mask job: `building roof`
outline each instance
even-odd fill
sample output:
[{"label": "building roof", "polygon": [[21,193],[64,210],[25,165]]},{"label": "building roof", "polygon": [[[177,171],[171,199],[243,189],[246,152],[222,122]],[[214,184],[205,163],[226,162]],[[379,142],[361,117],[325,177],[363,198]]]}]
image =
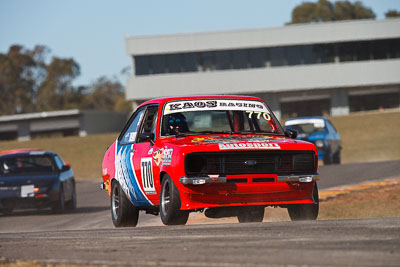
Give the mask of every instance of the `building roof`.
[{"label": "building roof", "polygon": [[139,55],[169,53],[200,51],[216,50],[221,49],[234,49],[278,46],[304,44],[326,43],[394,38],[400,37],[400,19],[393,18],[384,20],[359,20],[328,22],[318,23],[296,24],[279,27],[242,30],[221,31],[197,33],[126,37],[126,50],[129,55]]},{"label": "building roof", "polygon": [[0,122],[16,121],[23,120],[38,119],[43,118],[47,118],[64,116],[79,115],[81,111],[77,109],[73,109],[71,110],[51,111],[35,113],[20,114],[10,115],[0,116]]}]

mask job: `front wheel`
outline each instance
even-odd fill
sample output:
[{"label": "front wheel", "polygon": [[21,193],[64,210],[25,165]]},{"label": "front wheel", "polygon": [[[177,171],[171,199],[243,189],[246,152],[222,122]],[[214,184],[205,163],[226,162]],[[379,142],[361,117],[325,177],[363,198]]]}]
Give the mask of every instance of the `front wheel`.
[{"label": "front wheel", "polygon": [[168,175],[165,175],[162,181],[161,190],[160,210],[160,214],[162,222],[166,225],[185,225],[187,221],[189,216],[189,212],[180,210],[181,204],[180,195],[179,197],[179,192],[172,180]]},{"label": "front wheel", "polygon": [[71,198],[70,201],[68,201],[65,205],[66,209],[71,210],[72,210],[76,209],[77,205],[76,189],[75,184],[75,183],[73,183],[73,189],[71,194]]},{"label": "front wheel", "polygon": [[239,223],[254,222],[262,222],[264,217],[264,210],[265,210],[264,206],[256,206],[252,207],[244,207],[240,210],[238,215],[237,216]]},{"label": "front wheel", "polygon": [[330,149],[325,151],[324,152],[324,156],[323,161],[324,165],[328,165],[332,164],[333,160],[333,156]]},{"label": "front wheel", "polygon": [[63,213],[65,210],[65,199],[64,192],[62,184],[61,183],[58,195],[58,199],[57,200],[53,205],[52,209],[54,213]]},{"label": "front wheel", "polygon": [[118,182],[118,181],[114,180],[112,184],[111,195],[111,214],[113,223],[115,227],[135,227],[138,222],[139,212],[138,208],[134,206],[126,196]]},{"label": "front wheel", "polygon": [[316,220],[318,216],[319,210],[319,197],[317,183],[315,183],[313,191],[313,198],[315,203],[313,204],[298,204],[288,205],[288,212],[290,217],[292,221],[311,220]]},{"label": "front wheel", "polygon": [[340,148],[333,156],[333,163],[336,164],[341,164],[341,153]]}]

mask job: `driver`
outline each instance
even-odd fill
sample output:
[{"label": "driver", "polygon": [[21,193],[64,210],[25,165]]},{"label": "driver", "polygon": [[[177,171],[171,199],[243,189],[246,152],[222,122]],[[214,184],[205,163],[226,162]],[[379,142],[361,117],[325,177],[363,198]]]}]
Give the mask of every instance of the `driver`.
[{"label": "driver", "polygon": [[168,132],[166,132],[170,135],[176,135],[179,133],[188,132],[189,130],[187,124],[187,122],[185,116],[181,113],[173,113],[175,114],[170,114],[168,117]]}]

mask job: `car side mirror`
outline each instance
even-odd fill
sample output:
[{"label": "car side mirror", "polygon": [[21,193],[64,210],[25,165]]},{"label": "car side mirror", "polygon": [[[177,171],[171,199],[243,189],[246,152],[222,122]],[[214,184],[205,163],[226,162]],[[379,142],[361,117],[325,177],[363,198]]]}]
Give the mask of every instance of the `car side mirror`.
[{"label": "car side mirror", "polygon": [[287,129],[285,131],[285,136],[292,139],[296,139],[298,135],[298,131],[297,130]]},{"label": "car side mirror", "polygon": [[155,133],[143,133],[139,134],[138,142],[140,143],[141,142],[149,142],[153,144],[151,145],[154,145],[154,141],[153,140],[155,135],[153,134]]},{"label": "car side mirror", "polygon": [[67,171],[71,169],[70,165],[63,165],[61,169],[61,171]]}]

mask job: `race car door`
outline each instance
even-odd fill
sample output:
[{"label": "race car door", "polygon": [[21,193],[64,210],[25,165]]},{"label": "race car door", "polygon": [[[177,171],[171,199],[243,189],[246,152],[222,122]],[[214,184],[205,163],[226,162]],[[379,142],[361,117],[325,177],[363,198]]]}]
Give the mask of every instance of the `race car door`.
[{"label": "race car door", "polygon": [[155,152],[154,140],[156,128],[157,120],[158,106],[155,105],[147,107],[138,135],[137,140],[134,146],[134,161],[133,159],[136,175],[142,187],[143,191],[146,196],[154,205],[158,205],[158,192],[160,192],[159,175],[159,168],[154,164],[153,157],[153,152]]},{"label": "race car door", "polygon": [[143,120],[146,109],[145,106],[135,112],[129,121],[120,137],[118,138],[116,146],[115,165],[115,175],[123,190],[132,203],[137,206],[150,206],[152,204],[143,191],[141,183],[136,174],[133,162],[134,162],[135,152],[137,148],[135,148],[137,137],[137,133]]}]

